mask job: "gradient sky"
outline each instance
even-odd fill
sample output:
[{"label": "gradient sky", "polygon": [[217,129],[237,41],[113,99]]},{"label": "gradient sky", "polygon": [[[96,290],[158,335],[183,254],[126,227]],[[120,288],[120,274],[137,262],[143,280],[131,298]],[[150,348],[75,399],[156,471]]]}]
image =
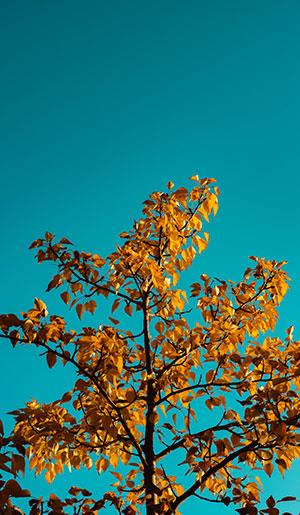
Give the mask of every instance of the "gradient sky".
[{"label": "gradient sky", "polygon": [[[118,234],[129,227],[140,212],[142,201],[154,190],[162,190],[169,179],[178,186],[187,184],[187,178],[194,173],[215,177],[221,189],[220,212],[210,228],[211,244],[197,265],[196,276],[203,272],[225,278],[238,279],[248,264],[248,255],[254,255],[288,261],[287,270],[292,279],[291,288],[281,308],[277,334],[283,338],[285,328],[294,323],[296,338],[300,336],[299,306],[300,294],[299,260],[300,70],[300,5],[298,0],[212,1],[143,0],[33,1],[0,1],[1,95],[0,151],[1,155],[1,283],[0,312],[18,312],[31,308],[34,296],[40,297],[59,313],[64,311],[54,296],[43,293],[52,273],[51,267],[37,265],[27,248],[30,242],[48,230],[60,236],[68,236],[80,249],[96,251],[103,255],[113,249]],[[11,349],[8,343],[1,341],[1,413],[16,408],[33,398],[49,402],[70,386],[70,373],[49,371],[41,359],[28,348]],[[300,464],[296,464],[283,482],[278,474],[265,482],[267,495],[299,495]],[[56,492],[77,481],[76,474],[58,479],[49,489]],[[204,504],[206,515],[233,514],[233,509]],[[88,479],[90,488],[102,492],[103,480],[93,475]],[[28,478],[27,485],[35,492],[45,482]],[[182,509],[183,515],[196,506],[194,501]]]}]

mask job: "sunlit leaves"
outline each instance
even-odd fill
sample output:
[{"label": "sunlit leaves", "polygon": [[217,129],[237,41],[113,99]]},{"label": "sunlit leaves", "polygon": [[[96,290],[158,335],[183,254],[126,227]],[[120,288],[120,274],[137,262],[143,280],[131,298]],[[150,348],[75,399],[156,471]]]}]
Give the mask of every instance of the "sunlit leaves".
[{"label": "sunlit leaves", "polygon": [[[72,368],[76,373],[74,385],[58,399],[47,404],[32,400],[24,408],[11,412],[15,419],[14,431],[6,439],[0,425],[0,431],[6,450],[0,453],[0,471],[8,477],[0,484],[0,508],[14,515],[12,498],[28,494],[15,479],[23,475],[26,460],[35,474],[44,474],[49,484],[66,469],[95,468],[98,473],[112,472],[113,490],[94,500],[88,490],[73,486],[69,491],[71,497],[61,500],[53,493],[48,500],[33,498],[30,502],[30,515],[39,515],[44,508],[55,514],[67,513],[92,514],[110,504],[126,515],[147,511],[148,515],[177,513],[185,499],[200,493],[223,506],[236,505],[239,513],[246,515],[277,514],[280,501],[269,495],[266,509],[258,509],[262,484],[259,476],[250,477],[257,468],[270,477],[277,468],[282,475],[300,455],[299,415],[300,361],[299,342],[294,341],[292,325],[283,341],[272,333],[278,318],[278,307],[288,289],[288,279],[283,263],[251,256],[251,264],[238,282],[203,274],[196,276],[188,294],[182,287],[181,275],[208,246],[207,222],[217,213],[219,191],[212,179],[200,179],[198,175],[192,175],[192,189],[168,183],[168,193],[155,192],[145,201],[141,218],[135,221],[131,230],[120,233],[120,242],[108,257],[77,250],[67,238],[57,239],[49,231],[30,246],[37,250],[37,262],[52,262],[56,269],[46,289],[53,295],[58,294],[63,302],[62,308],[75,311],[76,328],[83,322],[81,329],[70,329],[63,317],[49,313],[43,300],[35,298],[32,308],[18,316],[13,314],[0,315],[1,337],[9,339],[14,347],[19,343],[36,346],[54,375],[56,363]],[[187,475],[191,485],[184,488],[170,469],[166,458],[169,454]],[[104,302],[108,302],[108,320],[101,319]],[[95,327],[91,326],[94,313]]]}]

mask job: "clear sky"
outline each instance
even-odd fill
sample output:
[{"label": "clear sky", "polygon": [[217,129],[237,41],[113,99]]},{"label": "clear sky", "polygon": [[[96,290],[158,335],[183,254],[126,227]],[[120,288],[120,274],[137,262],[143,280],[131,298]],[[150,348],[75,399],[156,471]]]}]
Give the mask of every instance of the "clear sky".
[{"label": "clear sky", "polygon": [[[96,1],[60,0],[52,1],[14,0],[0,3],[1,81],[0,85],[1,221],[1,283],[0,312],[19,312],[32,306],[34,296],[40,297],[59,313],[62,309],[53,297],[43,293],[53,270],[35,264],[32,253],[27,250],[29,243],[47,230],[70,238],[80,249],[96,251],[103,255],[112,250],[119,232],[126,230],[140,213],[141,203],[152,190],[162,190],[168,180],[184,186],[192,173],[216,178],[221,189],[220,212],[210,229],[211,241],[209,249],[197,266],[196,274],[204,272],[224,278],[238,279],[248,264],[249,254],[288,261],[287,269],[293,284],[280,311],[279,336],[284,337],[284,329],[294,323],[296,337],[300,337],[299,303],[300,297],[299,257],[300,73],[300,1],[256,0],[251,2],[211,0]],[[52,400],[68,387],[70,377],[50,371],[29,349],[11,350],[6,342],[1,342],[2,375],[0,379],[2,413],[20,406],[33,397],[46,401]],[[283,483],[278,474],[266,484],[266,493],[298,495],[300,465],[295,465]],[[205,505],[206,514],[219,515],[220,508]],[[93,476],[89,487],[99,489],[99,480]],[[65,479],[51,485],[51,491],[59,490]],[[32,490],[41,482],[27,481]]]}]

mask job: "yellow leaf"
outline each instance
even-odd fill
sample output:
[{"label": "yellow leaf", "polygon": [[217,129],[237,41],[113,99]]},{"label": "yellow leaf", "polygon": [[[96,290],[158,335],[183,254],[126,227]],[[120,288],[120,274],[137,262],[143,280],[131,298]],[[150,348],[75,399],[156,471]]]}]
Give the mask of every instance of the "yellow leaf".
[{"label": "yellow leaf", "polygon": [[177,283],[180,277],[178,273],[174,272],[173,271],[172,277],[174,286],[176,286]]},{"label": "yellow leaf", "polygon": [[50,483],[53,482],[54,478],[55,478],[55,474],[54,470],[50,469],[49,468],[45,474],[45,478],[49,484]]},{"label": "yellow leaf", "polygon": [[122,356],[118,356],[116,362],[116,366],[119,374],[121,374],[121,373],[123,369],[123,360]]},{"label": "yellow leaf", "polygon": [[123,477],[119,472],[110,472],[118,481],[122,481]]},{"label": "yellow leaf", "polygon": [[263,486],[262,482],[259,476],[255,476],[255,478],[258,483],[261,487]]},{"label": "yellow leaf", "polygon": [[162,404],[160,405],[161,411],[162,411],[165,416],[166,414],[166,409],[164,405]]},{"label": "yellow leaf", "polygon": [[199,253],[200,253],[206,249],[207,245],[207,241],[206,241],[202,238],[198,236],[196,236],[193,238],[193,242],[197,247]]},{"label": "yellow leaf", "polygon": [[31,332],[34,327],[34,325],[32,321],[33,320],[27,319],[26,319],[23,324],[23,329],[25,333],[26,334]]},{"label": "yellow leaf", "polygon": [[178,496],[182,495],[184,492],[184,488],[183,486],[178,484],[174,484],[173,487],[175,490]]},{"label": "yellow leaf", "polygon": [[95,462],[95,466],[98,473],[99,474],[103,471],[105,472],[107,469],[109,465],[109,461],[106,459],[102,457]]},{"label": "yellow leaf", "polygon": [[111,454],[110,457],[110,462],[113,467],[114,467],[115,469],[118,464],[118,462],[119,458],[117,454]]},{"label": "yellow leaf", "polygon": [[41,316],[43,317],[47,317],[48,313],[46,305],[41,299],[35,298],[34,301],[34,306],[37,311],[39,311]]}]

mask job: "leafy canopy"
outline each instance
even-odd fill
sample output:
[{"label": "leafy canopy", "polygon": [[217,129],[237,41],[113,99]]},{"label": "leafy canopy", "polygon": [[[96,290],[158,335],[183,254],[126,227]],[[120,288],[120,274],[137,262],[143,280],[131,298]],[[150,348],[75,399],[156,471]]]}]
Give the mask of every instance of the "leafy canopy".
[{"label": "leafy canopy", "polygon": [[109,503],[120,513],[177,514],[187,499],[220,503],[219,510],[233,504],[241,515],[264,513],[279,514],[278,502],[295,499],[291,497],[276,500],[270,495],[265,508],[258,508],[262,488],[260,469],[270,476],[276,466],[283,475],[300,453],[299,419],[300,353],[298,342],[293,341],[292,328],[288,329],[285,341],[270,335],[258,343],[259,335],[275,328],[277,309],[288,288],[288,279],[282,263],[254,257],[240,282],[225,281],[202,274],[187,292],[177,286],[181,273],[191,266],[197,254],[206,249],[210,235],[201,228],[218,209],[218,191],[213,179],[203,179],[193,176],[191,190],[168,183],[168,193],[154,192],[144,203],[143,214],[130,231],[120,234],[123,241],[106,259],[96,254],[76,250],[67,238],[56,241],[51,232],[32,243],[31,248],[37,248],[37,262],[52,261],[56,266],[56,272],[46,290],[59,289],[62,301],[76,310],[80,320],[86,312],[94,313],[100,301],[111,302],[109,324],[75,330],[67,327],[64,317],[48,313],[45,302],[36,298],[33,307],[20,316],[5,314],[0,316],[1,337],[9,339],[14,347],[20,344],[36,346],[45,356],[50,369],[59,361],[78,372],[73,388],[49,404],[31,401],[23,408],[12,412],[15,419],[14,431],[7,437],[2,433],[0,511],[10,514],[23,513],[15,504],[15,498],[32,495],[18,483],[27,461],[36,474],[44,473],[48,483],[65,470],[96,467],[98,474],[111,470],[114,477],[111,490],[96,499],[88,490],[72,487],[67,498],[61,499],[52,494],[48,500],[30,497],[30,515],[72,513],[96,514]]}]

